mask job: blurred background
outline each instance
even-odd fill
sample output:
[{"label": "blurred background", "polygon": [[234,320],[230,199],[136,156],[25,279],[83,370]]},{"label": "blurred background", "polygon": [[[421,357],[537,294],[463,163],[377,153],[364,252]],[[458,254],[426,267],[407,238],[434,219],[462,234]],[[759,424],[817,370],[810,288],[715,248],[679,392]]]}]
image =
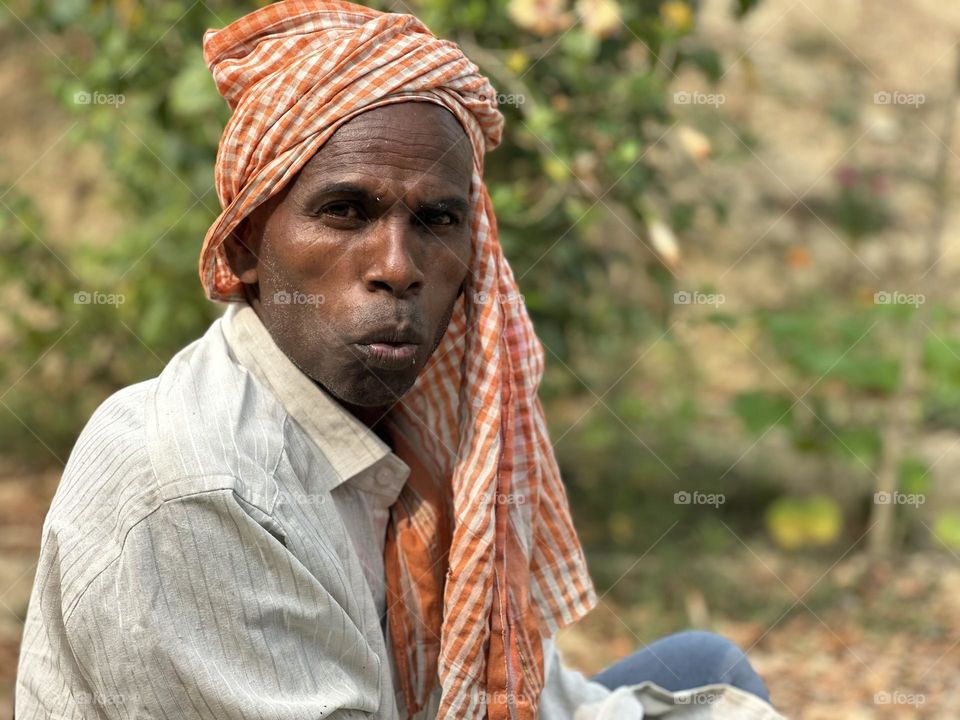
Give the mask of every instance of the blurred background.
[{"label": "blurred background", "polygon": [[[955,200],[960,161],[955,132],[960,5],[929,0],[669,0],[392,0],[371,5],[419,15],[437,34],[454,39],[494,82],[507,123],[504,144],[488,158],[487,174],[507,254],[548,355],[543,397],[574,513],[601,599],[598,609],[559,638],[567,663],[590,673],[665,633],[696,626],[724,633],[748,650],[782,712],[795,719],[956,718],[960,687],[950,671],[960,662],[960,357],[960,218]],[[201,34],[256,8],[255,0],[0,0],[0,390],[0,712],[10,711],[20,633],[35,569],[43,517],[75,438],[94,408],[117,388],[155,375],[223,309],[205,300],[196,273],[198,248],[219,207],[213,185],[214,151],[228,114],[201,59]]]}]

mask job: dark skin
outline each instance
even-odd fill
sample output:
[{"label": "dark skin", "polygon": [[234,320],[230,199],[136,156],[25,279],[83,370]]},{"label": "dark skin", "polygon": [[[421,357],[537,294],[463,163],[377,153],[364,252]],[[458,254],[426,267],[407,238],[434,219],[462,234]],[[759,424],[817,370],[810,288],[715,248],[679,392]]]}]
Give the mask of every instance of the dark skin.
[{"label": "dark skin", "polygon": [[402,102],[365,111],[340,127],[282,191],[254,211],[224,245],[231,268],[244,284],[248,300],[283,353],[300,369],[371,427],[409,390],[444,335],[467,276],[471,247],[469,192],[472,170],[472,150],[468,137],[452,113],[430,102]]}]

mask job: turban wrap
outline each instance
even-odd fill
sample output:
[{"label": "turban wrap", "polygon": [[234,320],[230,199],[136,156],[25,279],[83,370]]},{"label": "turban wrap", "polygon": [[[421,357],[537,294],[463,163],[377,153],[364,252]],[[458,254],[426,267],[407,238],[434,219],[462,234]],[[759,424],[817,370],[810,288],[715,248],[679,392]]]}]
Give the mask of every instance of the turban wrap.
[{"label": "turban wrap", "polygon": [[206,234],[199,271],[208,296],[219,301],[244,300],[243,286],[227,264],[222,243],[253,209],[281,190],[342,124],[363,111],[397,102],[430,102],[448,109],[459,121],[472,144],[471,257],[467,282],[443,340],[411,389],[391,411],[388,421],[395,452],[411,466],[411,475],[390,512],[385,549],[389,641],[397,666],[398,693],[410,717],[423,708],[438,683],[441,689],[439,719],[534,720],[544,682],[543,638],[584,616],[598,602],[571,518],[537,393],[543,370],[543,352],[500,246],[492,205],[482,178],[484,153],[499,145],[503,123],[492,86],[454,43],[436,38],[417,18],[335,1],[286,0],[262,8],[204,37],[204,55],[218,88],[233,112],[219,144],[215,172],[222,212]]}]

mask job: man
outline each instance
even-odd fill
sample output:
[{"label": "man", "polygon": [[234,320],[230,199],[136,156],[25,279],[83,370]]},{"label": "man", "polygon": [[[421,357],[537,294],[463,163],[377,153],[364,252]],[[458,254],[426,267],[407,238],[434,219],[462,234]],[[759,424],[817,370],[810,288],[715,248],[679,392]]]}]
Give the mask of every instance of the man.
[{"label": "man", "polygon": [[288,1],[263,8],[205,37],[205,57],[233,114],[219,146],[215,184],[224,210],[207,234],[201,255],[201,277],[209,298],[233,303],[205,335],[175,356],[158,378],[121,390],[100,407],[78,440],[45,523],[41,556],[24,635],[16,697],[17,718],[475,718],[706,717],[779,717],[764,700],[764,687],[737,648],[708,633],[666,638],[590,680],[563,667],[551,639],[558,628],[580,619],[596,602],[536,395],[544,358],[497,239],[493,209],[482,180],[483,156],[499,142],[502,123],[490,84],[453,44],[436,39],[417,19],[340,2]]}]

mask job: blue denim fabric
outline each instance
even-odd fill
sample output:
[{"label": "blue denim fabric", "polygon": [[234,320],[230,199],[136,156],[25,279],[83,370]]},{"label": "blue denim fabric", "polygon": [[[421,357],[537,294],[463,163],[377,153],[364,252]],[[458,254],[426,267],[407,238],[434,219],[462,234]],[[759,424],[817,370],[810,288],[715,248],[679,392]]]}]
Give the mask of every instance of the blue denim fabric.
[{"label": "blue denim fabric", "polygon": [[732,685],[757,696],[769,703],[769,693],[763,681],[751,665],[742,650],[729,640],[717,634],[703,631],[685,631],[663,637],[617,662],[591,678],[609,689],[651,681],[665,689],[672,692],[718,683]]}]

